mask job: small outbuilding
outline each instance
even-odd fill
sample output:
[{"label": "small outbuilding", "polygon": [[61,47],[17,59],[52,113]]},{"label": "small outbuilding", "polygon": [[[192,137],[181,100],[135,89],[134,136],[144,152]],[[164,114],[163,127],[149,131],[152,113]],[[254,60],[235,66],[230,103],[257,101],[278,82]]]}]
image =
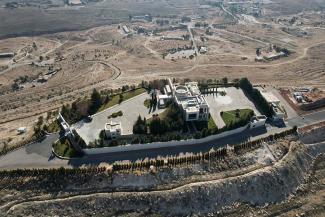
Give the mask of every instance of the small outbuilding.
[{"label": "small outbuilding", "polygon": [[122,130],[121,123],[109,122],[111,123],[106,123],[105,127],[105,131],[106,137],[112,139],[116,139],[121,136],[122,132]]}]

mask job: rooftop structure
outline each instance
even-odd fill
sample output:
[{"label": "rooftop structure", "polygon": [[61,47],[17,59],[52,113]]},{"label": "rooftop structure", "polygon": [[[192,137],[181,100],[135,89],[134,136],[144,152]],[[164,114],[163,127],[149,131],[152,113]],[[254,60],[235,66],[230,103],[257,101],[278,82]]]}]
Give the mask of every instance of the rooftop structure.
[{"label": "rooftop structure", "polygon": [[271,103],[280,104],[280,100],[273,94],[274,93],[263,91],[264,90],[260,91],[263,97],[265,98],[267,102],[271,104]]},{"label": "rooftop structure", "polygon": [[204,97],[199,90],[197,82],[188,82],[183,85],[177,84],[174,85],[170,79],[168,79],[168,85],[170,88],[172,92],[172,96],[174,100],[182,109],[183,110],[186,121],[193,121],[208,120],[209,114],[209,107]]},{"label": "rooftop structure", "polygon": [[121,136],[122,132],[121,123],[109,122],[111,123],[106,123],[105,128],[105,133],[107,137],[108,138],[115,139]]}]

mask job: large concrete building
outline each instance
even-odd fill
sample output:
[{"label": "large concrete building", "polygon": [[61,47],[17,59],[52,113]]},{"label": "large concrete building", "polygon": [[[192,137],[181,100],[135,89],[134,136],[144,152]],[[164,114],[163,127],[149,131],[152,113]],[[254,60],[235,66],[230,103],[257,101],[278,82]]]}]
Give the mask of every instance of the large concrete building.
[{"label": "large concrete building", "polygon": [[274,120],[280,120],[285,118],[285,112],[283,107],[281,106],[280,101],[274,94],[263,89],[259,89],[260,92],[267,102],[272,106],[274,114],[273,117]]},{"label": "large concrete building", "polygon": [[207,121],[209,117],[209,106],[204,97],[201,93],[198,87],[198,82],[188,82],[183,85],[179,84],[173,84],[169,78],[168,80],[168,84],[165,88],[167,96],[168,95],[182,108],[186,121]]}]

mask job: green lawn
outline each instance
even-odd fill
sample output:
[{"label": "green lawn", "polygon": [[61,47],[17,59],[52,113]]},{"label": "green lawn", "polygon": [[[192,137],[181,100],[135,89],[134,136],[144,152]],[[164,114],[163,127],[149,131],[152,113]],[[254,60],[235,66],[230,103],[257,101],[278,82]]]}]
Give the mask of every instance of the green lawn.
[{"label": "green lawn", "polygon": [[47,132],[52,133],[57,132],[61,129],[60,128],[58,124],[57,120],[55,120],[49,124],[47,130]]},{"label": "green lawn", "polygon": [[[125,101],[131,98],[141,94],[147,91],[143,88],[140,88],[133,91],[126,92],[122,94],[123,96],[123,101]],[[119,104],[120,95],[116,95],[112,97],[107,104],[102,105],[99,109],[98,112],[113,106]]]},{"label": "green lawn", "polygon": [[198,130],[200,131],[204,129],[205,128],[209,129],[213,129],[217,128],[217,127],[212,117],[211,116],[210,114],[209,117],[208,121],[196,121],[194,122],[195,126],[197,129]]},{"label": "green lawn", "polygon": [[213,129],[217,128],[217,127],[212,117],[211,116],[210,114],[209,116],[208,125],[208,129]]},{"label": "green lawn", "polygon": [[253,110],[249,109],[239,109],[239,116],[236,116],[237,111],[235,110],[221,112],[220,114],[223,120],[228,127],[231,123],[235,123],[244,119],[247,119],[254,115],[254,114]]},{"label": "green lawn", "polygon": [[62,139],[53,144],[53,148],[56,154],[57,154],[62,157],[75,157],[76,155],[76,151],[72,148],[71,147],[68,140],[65,138]]}]

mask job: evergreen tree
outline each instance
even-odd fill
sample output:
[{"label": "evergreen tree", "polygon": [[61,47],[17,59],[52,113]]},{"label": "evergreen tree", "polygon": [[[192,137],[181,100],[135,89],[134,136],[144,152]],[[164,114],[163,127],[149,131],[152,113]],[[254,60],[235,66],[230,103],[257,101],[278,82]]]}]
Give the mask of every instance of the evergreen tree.
[{"label": "evergreen tree", "polygon": [[93,89],[93,91],[91,95],[91,100],[88,114],[93,114],[97,112],[97,111],[101,105],[102,104],[101,99],[100,93],[95,89]]}]

